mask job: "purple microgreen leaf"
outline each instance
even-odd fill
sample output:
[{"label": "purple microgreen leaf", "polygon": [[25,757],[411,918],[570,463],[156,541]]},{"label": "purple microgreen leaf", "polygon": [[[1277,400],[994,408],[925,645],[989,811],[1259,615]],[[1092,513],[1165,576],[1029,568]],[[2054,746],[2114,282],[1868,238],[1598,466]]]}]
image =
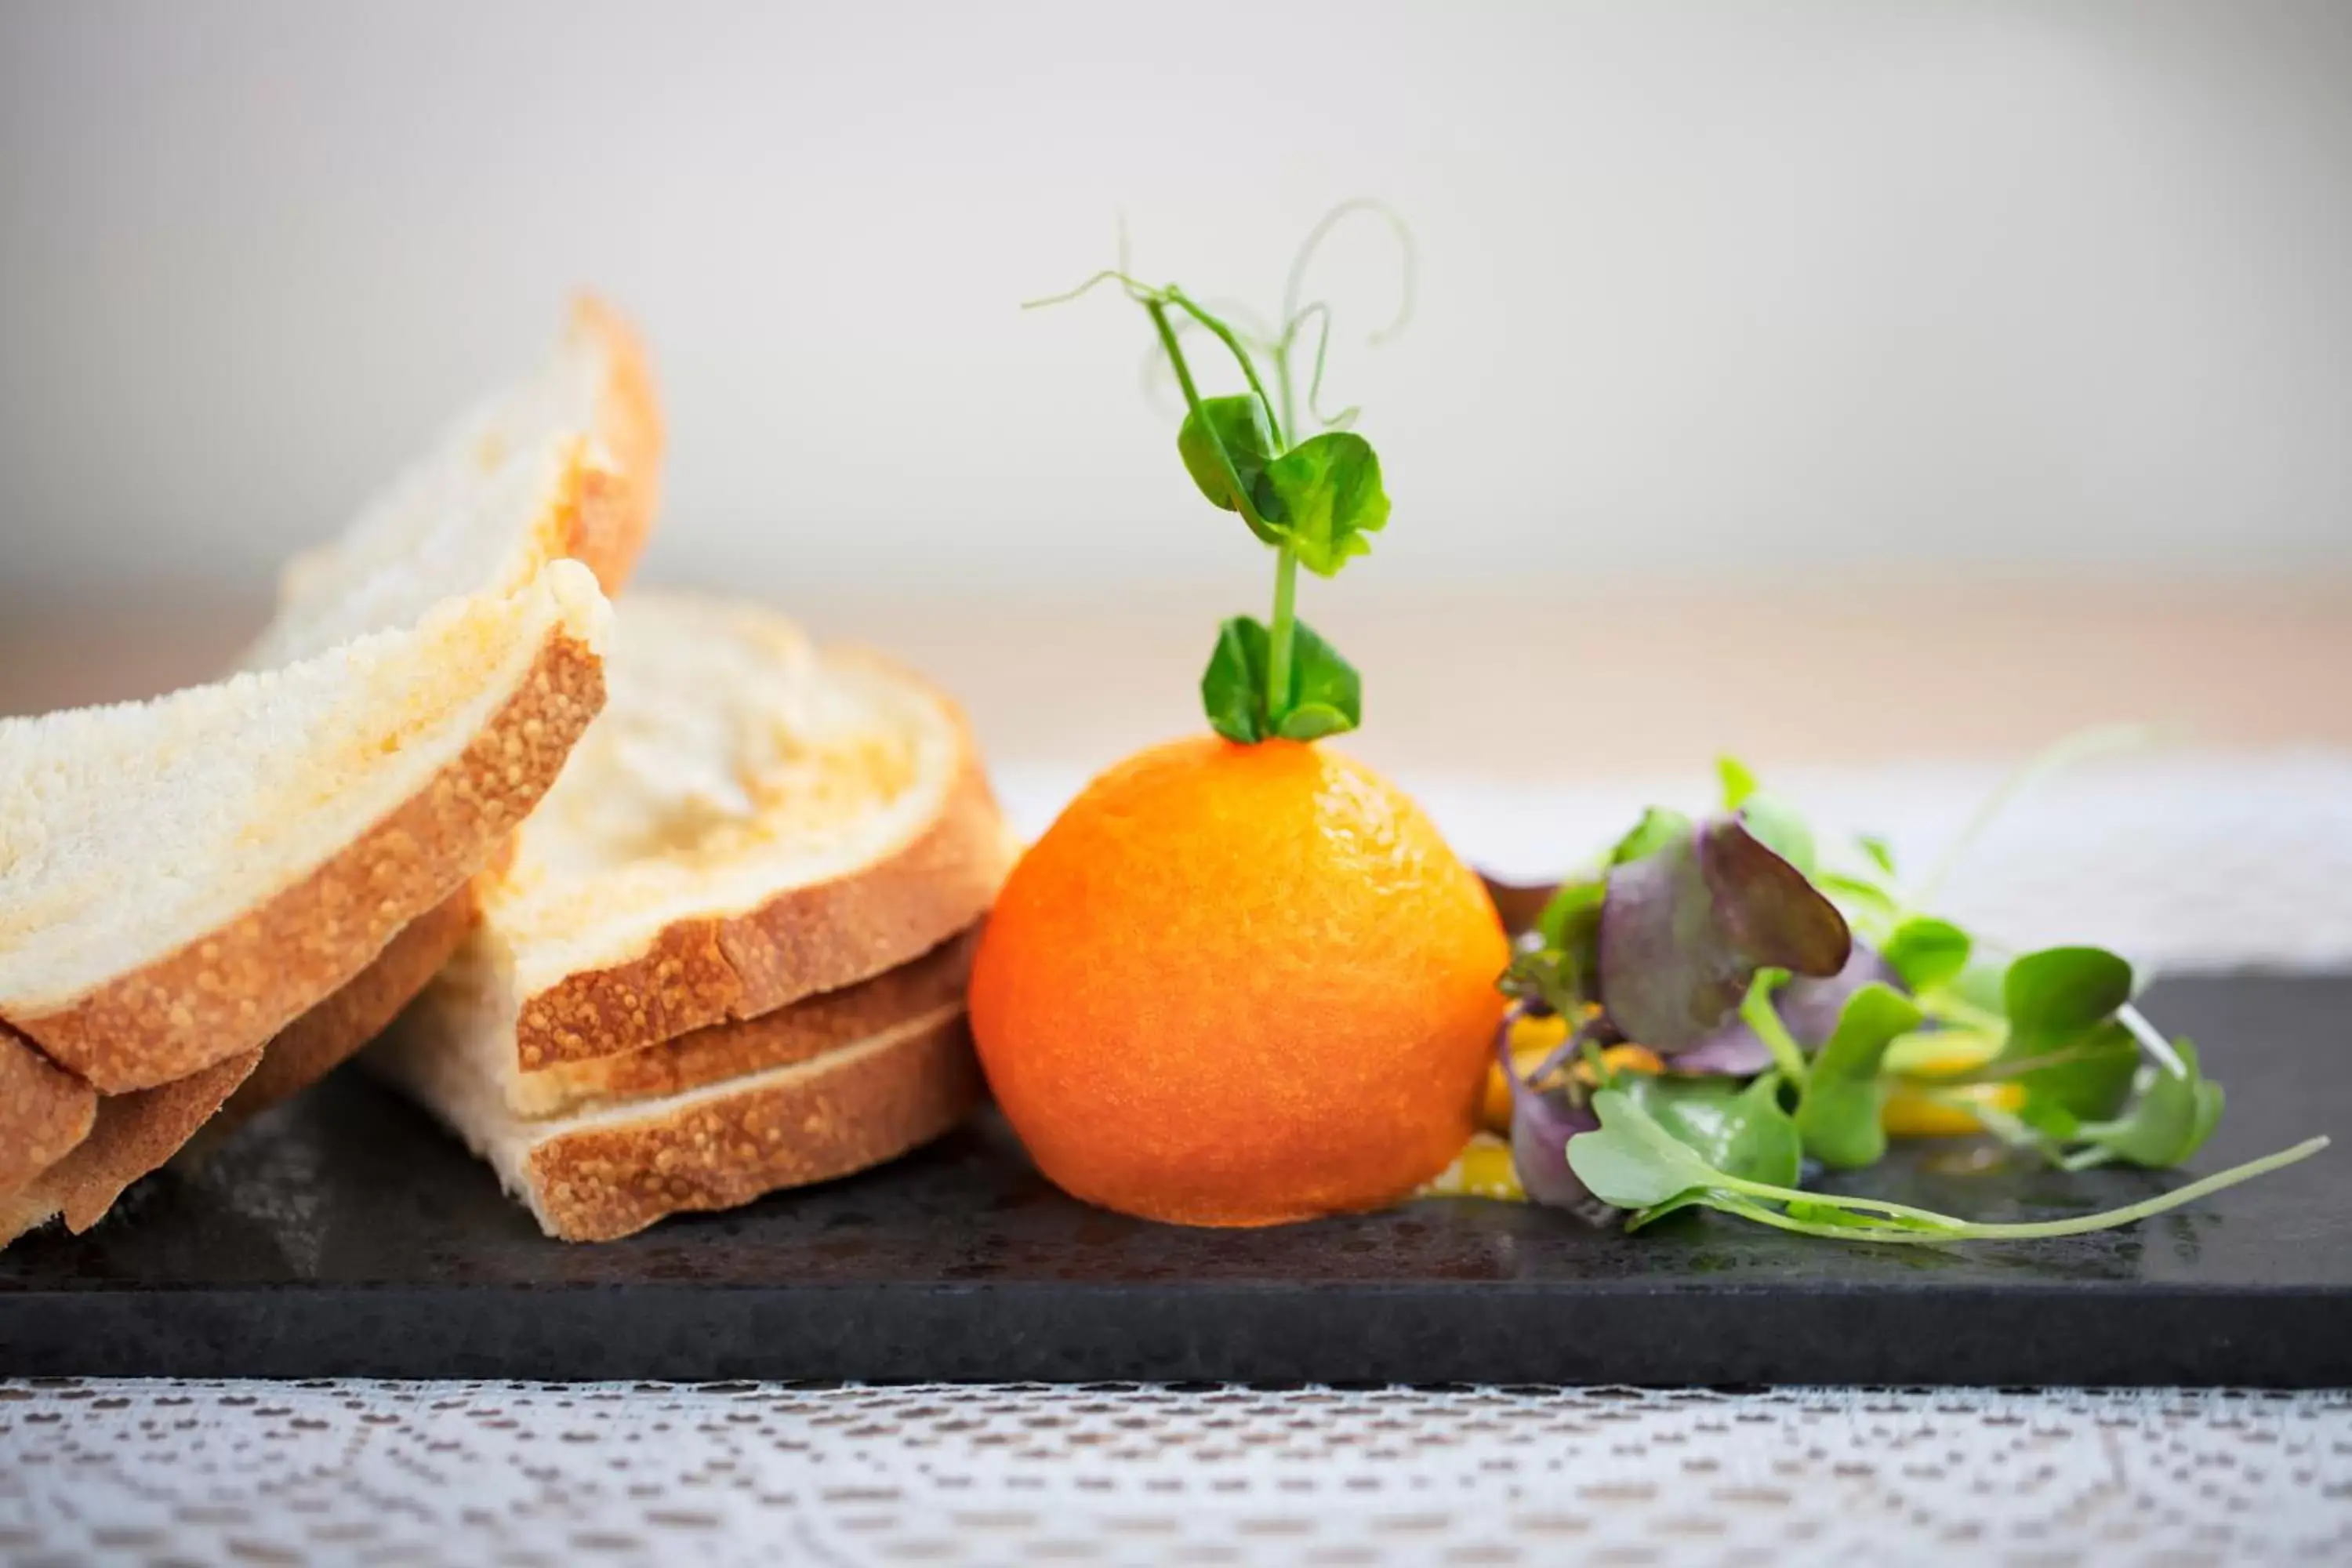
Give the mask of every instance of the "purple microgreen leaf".
[{"label": "purple microgreen leaf", "polygon": [[1735,1013],[1757,971],[1775,966],[1802,976],[1837,975],[1850,959],[1853,940],[1843,918],[1796,868],[1753,836],[1742,822],[1719,817],[1642,858],[1610,868],[1598,931],[1598,998],[1620,1034],[1664,1056],[1676,1056],[1706,1041]]},{"label": "purple microgreen leaf", "polygon": [[1607,1223],[1614,1215],[1609,1205],[1600,1203],[1570,1167],[1567,1152],[1570,1139],[1599,1128],[1599,1118],[1588,1106],[1578,1102],[1565,1087],[1539,1089],[1581,1044],[1573,1034],[1530,1075],[1521,1077],[1510,1048],[1511,1030],[1523,1010],[1514,1006],[1496,1034],[1496,1057],[1510,1089],[1512,1105],[1510,1142],[1515,1169],[1529,1202],[1570,1211],[1596,1226]]}]

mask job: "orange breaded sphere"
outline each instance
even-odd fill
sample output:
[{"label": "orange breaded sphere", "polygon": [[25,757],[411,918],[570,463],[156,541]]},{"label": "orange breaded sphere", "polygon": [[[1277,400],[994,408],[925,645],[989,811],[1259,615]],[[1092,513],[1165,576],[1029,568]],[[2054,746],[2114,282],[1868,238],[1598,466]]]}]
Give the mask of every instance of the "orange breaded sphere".
[{"label": "orange breaded sphere", "polygon": [[1206,736],[1143,752],[1094,781],[1019,863],[1000,895],[977,956],[970,997],[973,1034],[994,1096],[1045,1174],[1078,1198],[1141,1217],[1201,1226],[1255,1226],[1379,1205],[1400,1198],[1444,1168],[1473,1131],[1501,999],[1495,988],[1508,946],[1487,892],[1412,802],[1363,764],[1318,746],[1277,741],[1245,746]]}]

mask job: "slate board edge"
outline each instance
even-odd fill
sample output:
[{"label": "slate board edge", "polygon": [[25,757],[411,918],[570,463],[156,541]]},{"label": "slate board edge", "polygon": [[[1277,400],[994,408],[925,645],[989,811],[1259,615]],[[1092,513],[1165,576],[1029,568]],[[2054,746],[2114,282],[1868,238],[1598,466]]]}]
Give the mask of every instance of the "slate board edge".
[{"label": "slate board edge", "polygon": [[226,1289],[166,1295],[134,1289],[0,1293],[0,1376],[87,1376],[485,1378],[534,1381],[1218,1382],[1261,1384],[1541,1384],[1708,1386],[1804,1384],[2309,1387],[2352,1385],[2352,1289],[2079,1285],[1916,1294],[1843,1289],[1684,1289],[1517,1284],[1282,1286],[1192,1283],[1165,1286],[885,1284],[767,1287]]}]

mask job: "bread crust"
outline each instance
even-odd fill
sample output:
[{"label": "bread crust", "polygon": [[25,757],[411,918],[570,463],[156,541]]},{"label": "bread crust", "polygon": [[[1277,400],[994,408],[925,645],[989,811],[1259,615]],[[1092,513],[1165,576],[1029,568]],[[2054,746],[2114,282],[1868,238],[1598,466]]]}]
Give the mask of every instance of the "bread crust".
[{"label": "bread crust", "polygon": [[575,530],[565,552],[589,566],[608,595],[617,595],[628,578],[658,510],[660,465],[665,441],[650,359],[634,326],[600,298],[583,294],[572,302],[572,330],[598,340],[611,370],[598,404],[595,435],[611,466],[591,463],[585,467]]},{"label": "bread crust", "polygon": [[640,955],[615,964],[577,972],[520,1001],[516,1035],[518,1065],[524,1071],[633,1051],[701,1028],[760,1016],[816,994],[853,985],[912,960],[980,919],[992,902],[1012,858],[1001,815],[964,720],[950,705],[958,734],[959,759],[941,809],[926,826],[890,853],[844,876],[788,889],[747,914],[672,921]]},{"label": "bread crust", "polygon": [[276,1035],[264,1048],[259,1062],[189,1147],[196,1154],[263,1111],[310,1087],[377,1036],[426,984],[465,939],[479,918],[478,877],[402,930],[356,977],[304,1012]]},{"label": "bread crust", "polygon": [[262,1053],[256,1048],[163,1086],[102,1100],[89,1137],[21,1192],[0,1205],[0,1246],[59,1214],[75,1235],[89,1230],[134,1181],[162,1166],[205,1123],[253,1069]]},{"label": "bread crust", "polygon": [[0,1025],[0,1196],[16,1193],[87,1139],[95,1120],[99,1098],[90,1085],[50,1062],[28,1041]]},{"label": "bread crust", "polygon": [[869,1051],[843,1053],[844,1062],[828,1069],[821,1058],[812,1069],[783,1082],[723,1096],[667,1113],[555,1134],[530,1149],[520,1173],[530,1203],[549,1235],[573,1241],[610,1240],[629,1235],[675,1213],[731,1208],[769,1192],[842,1176],[888,1161],[949,1131],[971,1110],[981,1098],[981,1078],[964,1019],[960,1014]]},{"label": "bread crust", "polygon": [[259,1050],[282,1026],[363,970],[402,928],[446,900],[490,857],[545,792],[604,697],[601,658],[561,625],[551,630],[516,690],[461,752],[411,797],[306,877],[224,926],[135,971],[115,977],[60,1009],[7,1019],[52,1058],[110,1096],[150,1089]]},{"label": "bread crust", "polygon": [[752,1018],[699,1028],[637,1051],[553,1067],[522,1076],[509,1101],[517,1114],[536,1119],[622,1100],[657,1098],[819,1057],[916,1019],[961,1007],[980,930],[973,926],[912,962],[842,990],[824,993]]}]

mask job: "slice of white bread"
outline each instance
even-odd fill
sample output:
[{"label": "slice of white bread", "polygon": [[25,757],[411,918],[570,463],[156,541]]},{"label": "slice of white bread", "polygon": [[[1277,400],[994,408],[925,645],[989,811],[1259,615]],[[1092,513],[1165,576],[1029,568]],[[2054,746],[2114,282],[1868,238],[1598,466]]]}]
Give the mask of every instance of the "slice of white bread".
[{"label": "slice of white bread", "polygon": [[478,917],[478,878],[400,931],[363,971],[285,1026],[265,1047],[257,1066],[188,1145],[184,1155],[194,1161],[257,1115],[306,1089],[381,1033],[421,991],[462,942]]},{"label": "slice of white bread", "polygon": [[895,1158],[953,1128],[979,1103],[982,1084],[960,1001],[914,1016],[823,1054],[665,1095],[537,1121],[514,1115],[492,1058],[478,1051],[395,1049],[399,1026],[363,1058],[431,1109],[494,1167],[507,1190],[526,1203],[548,1235],[572,1241],[610,1240],[631,1234],[673,1214],[733,1207],[772,1191],[845,1175]]},{"label": "slice of white bread", "polygon": [[602,301],[577,300],[555,353],[532,375],[484,399],[449,427],[369,504],[333,542],[294,558],[282,571],[276,616],[241,661],[247,668],[268,668],[305,658],[371,632],[408,626],[446,596],[517,592],[550,560],[567,557],[587,563],[608,595],[620,591],[655,517],[663,438],[650,367],[635,331]]},{"label": "slice of white bread", "polygon": [[913,960],[973,923],[991,904],[1013,853],[968,727],[953,704],[914,676],[867,653],[818,650],[790,621],[751,605],[690,595],[637,593],[617,606],[608,672],[610,703],[517,838],[513,868],[484,895],[483,920],[424,998],[483,1041],[498,1041],[523,1070],[625,1053],[701,1027],[761,1016],[805,996],[854,984]]},{"label": "slice of white bread", "polygon": [[259,1050],[284,1025],[367,967],[398,931],[444,900],[486,863],[547,789],[604,696],[600,656],[609,608],[588,569],[557,560],[514,593],[442,601],[411,626],[365,635],[306,660],[141,702],[0,721],[0,1017],[105,1094],[147,1089]]},{"label": "slice of white bread", "polygon": [[523,1070],[516,1058],[507,1021],[482,1005],[482,994],[444,983],[432,985],[383,1030],[368,1057],[369,1064],[404,1084],[431,1085],[450,1070],[463,1074],[469,1099],[487,1082],[510,1117],[541,1121],[667,1096],[815,1058],[919,1018],[943,1019],[961,1012],[980,928],[975,925],[907,963],[854,985],[817,994],[748,1020],[705,1026],[635,1050]]},{"label": "slice of white bread", "polygon": [[0,1197],[0,1246],[58,1216],[77,1235],[98,1222],[127,1187],[167,1161],[227,1099],[261,1059],[257,1048],[235,1056],[167,1084],[99,1100],[94,1124],[86,1139],[24,1187]]},{"label": "slice of white bread", "polygon": [[481,919],[453,961],[364,1058],[458,1131],[555,1236],[593,1240],[628,1234],[671,1212],[719,1207],[889,1159],[954,1124],[980,1094],[962,1013],[974,932],[1013,855],[967,727],[953,705],[910,674],[865,653],[821,652],[790,622],[751,606],[690,596],[638,594],[617,608],[609,666],[610,702],[516,842],[513,868],[484,894]]},{"label": "slice of white bread", "polygon": [[0,1025],[0,1201],[20,1189],[81,1143],[92,1131],[99,1098],[89,1085],[52,1064],[22,1037]]}]

